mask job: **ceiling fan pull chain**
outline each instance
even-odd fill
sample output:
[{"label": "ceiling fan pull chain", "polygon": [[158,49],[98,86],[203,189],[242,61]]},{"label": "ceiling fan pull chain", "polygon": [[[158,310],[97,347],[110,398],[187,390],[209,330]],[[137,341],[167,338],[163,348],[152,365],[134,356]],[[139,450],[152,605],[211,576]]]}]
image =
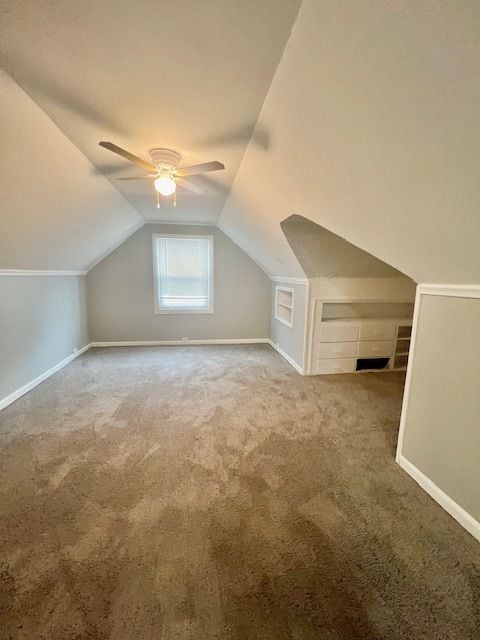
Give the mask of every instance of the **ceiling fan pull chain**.
[{"label": "ceiling fan pull chain", "polygon": [[176,206],[176,190],[174,193],[174,197],[173,202],[175,208]]},{"label": "ceiling fan pull chain", "polygon": [[158,191],[156,192],[156,196],[157,204],[156,202],[157,209],[160,209],[160,195]]}]

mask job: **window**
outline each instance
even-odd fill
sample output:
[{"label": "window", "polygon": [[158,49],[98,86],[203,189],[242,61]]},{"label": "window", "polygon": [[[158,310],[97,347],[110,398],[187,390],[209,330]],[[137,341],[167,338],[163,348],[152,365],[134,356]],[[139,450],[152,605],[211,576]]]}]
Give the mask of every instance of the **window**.
[{"label": "window", "polygon": [[213,236],[186,236],[153,234],[154,275],[155,301],[155,313],[213,313]]},{"label": "window", "polygon": [[292,288],[276,286],[275,291],[275,318],[289,327],[293,327],[293,306],[294,292]]}]

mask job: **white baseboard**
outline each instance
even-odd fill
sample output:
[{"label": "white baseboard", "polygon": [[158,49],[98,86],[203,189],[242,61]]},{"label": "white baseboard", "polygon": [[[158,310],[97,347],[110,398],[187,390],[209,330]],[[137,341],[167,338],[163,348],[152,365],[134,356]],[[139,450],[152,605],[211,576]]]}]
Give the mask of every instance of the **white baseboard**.
[{"label": "white baseboard", "polygon": [[90,343],[70,355],[57,364],[28,383],[2,399],[0,399],[0,410],[4,409],[25,394],[37,386],[45,380],[57,372],[83,353],[92,347]]},{"label": "white baseboard", "polygon": [[288,283],[293,284],[308,285],[309,283],[309,278],[293,277],[284,276],[286,277],[276,276],[269,276],[271,281],[279,283]]},{"label": "white baseboard", "polygon": [[92,342],[90,346],[93,347],[120,347],[143,346],[170,346],[203,345],[223,345],[246,344],[268,344],[271,342],[266,338],[246,338],[244,339],[216,339],[194,340],[147,341],[100,341]]},{"label": "white baseboard", "polygon": [[302,375],[306,375],[304,369],[292,358],[283,350],[276,344],[272,340],[268,340],[268,342],[272,348],[278,352],[296,371]]},{"label": "white baseboard", "polygon": [[69,270],[39,270],[17,269],[0,269],[0,276],[11,277],[15,276],[30,277],[36,276],[43,277],[47,277],[55,276],[53,277],[64,276],[85,276],[87,273],[87,271]]},{"label": "white baseboard", "polygon": [[446,511],[463,527],[473,536],[480,541],[480,523],[475,519],[436,485],[424,474],[409,461],[404,456],[400,455],[397,459],[398,464]]}]

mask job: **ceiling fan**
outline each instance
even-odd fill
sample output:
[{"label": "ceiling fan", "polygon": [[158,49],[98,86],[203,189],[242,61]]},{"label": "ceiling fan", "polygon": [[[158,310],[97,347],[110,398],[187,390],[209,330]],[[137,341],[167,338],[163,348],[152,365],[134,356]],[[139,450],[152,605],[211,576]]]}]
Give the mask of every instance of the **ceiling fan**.
[{"label": "ceiling fan", "polygon": [[182,157],[179,153],[171,149],[159,148],[149,148],[151,162],[146,161],[125,150],[111,142],[101,141],[99,145],[111,151],[136,164],[150,173],[142,176],[118,178],[118,180],[140,180],[147,179],[154,180],[154,185],[157,195],[157,207],[160,207],[160,195],[166,197],[174,195],[174,206],[176,206],[176,187],[180,186],[194,193],[201,194],[206,191],[185,179],[185,177],[225,169],[225,167],[221,162],[215,161],[184,167],[177,167]]}]

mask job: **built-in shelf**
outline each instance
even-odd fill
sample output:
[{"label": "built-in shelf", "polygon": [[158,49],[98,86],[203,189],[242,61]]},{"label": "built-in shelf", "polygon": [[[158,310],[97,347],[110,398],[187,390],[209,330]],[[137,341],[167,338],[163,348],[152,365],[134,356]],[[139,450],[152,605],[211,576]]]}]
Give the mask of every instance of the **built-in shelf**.
[{"label": "built-in shelf", "polygon": [[401,354],[403,355],[397,354],[395,355],[393,365],[393,369],[402,369],[406,368],[408,360],[408,353],[406,354]]},{"label": "built-in shelf", "polygon": [[392,302],[376,300],[376,301],[363,302],[356,300],[338,299],[336,300],[326,301],[322,303],[322,321],[341,320],[371,319],[376,320],[396,318],[411,318],[413,314],[413,303]]},{"label": "built-in shelf", "polygon": [[294,290],[288,287],[278,286],[275,289],[275,318],[280,322],[291,328],[293,325],[293,314],[294,294]]}]

